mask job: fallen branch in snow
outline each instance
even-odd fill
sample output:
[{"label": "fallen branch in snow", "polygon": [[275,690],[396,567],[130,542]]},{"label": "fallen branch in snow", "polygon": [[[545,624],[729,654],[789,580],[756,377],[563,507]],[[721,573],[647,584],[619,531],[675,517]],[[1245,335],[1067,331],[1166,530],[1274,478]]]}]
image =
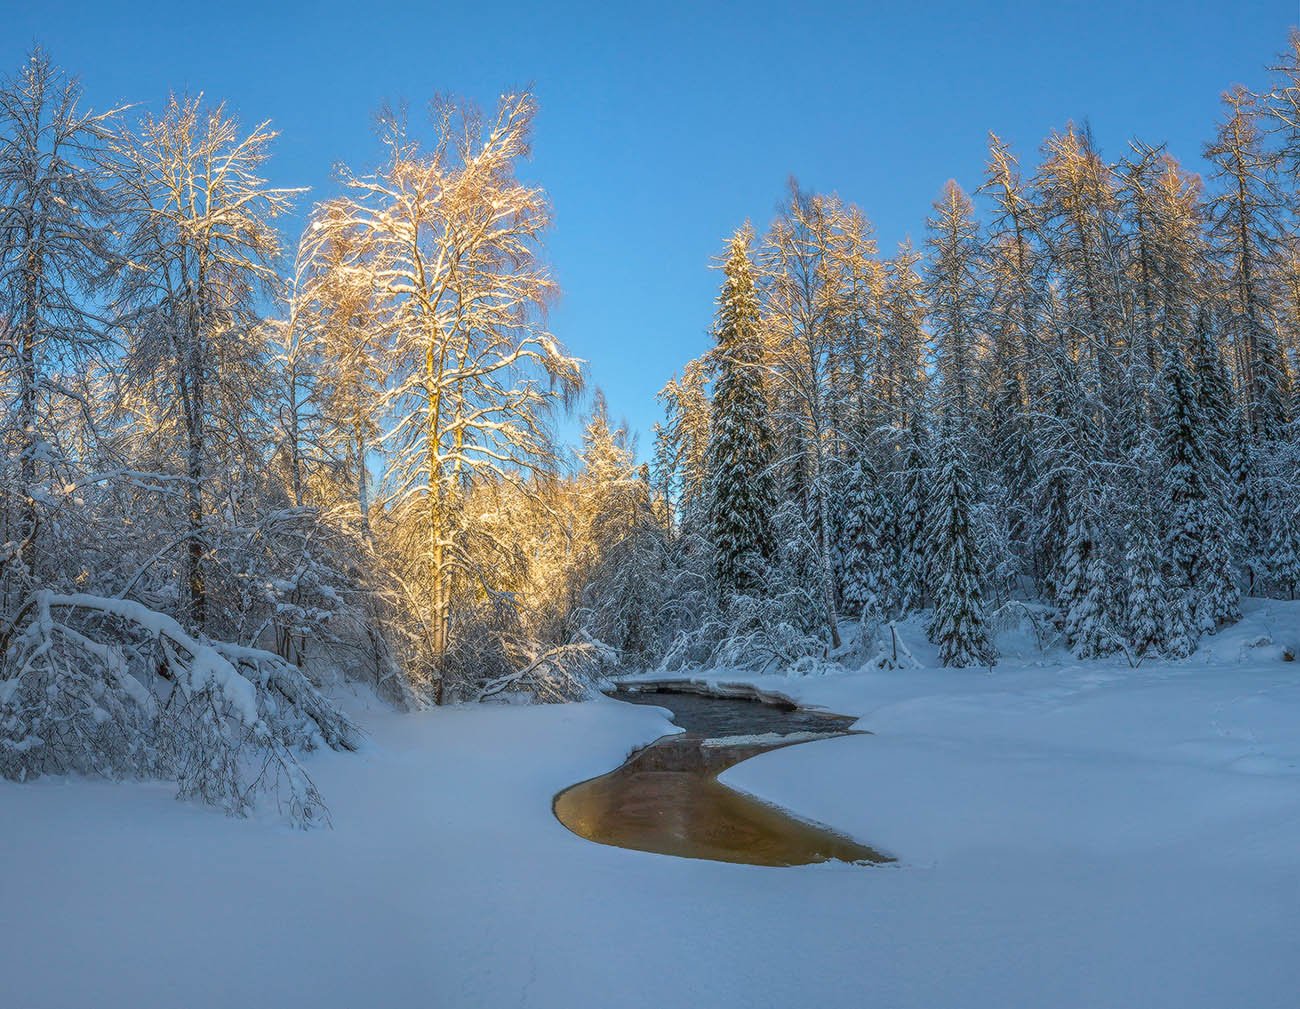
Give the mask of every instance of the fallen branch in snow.
[{"label": "fallen branch in snow", "polygon": [[474,700],[481,701],[510,689],[530,691],[540,701],[553,702],[579,699],[591,691],[594,684],[617,659],[617,650],[597,640],[589,638],[582,641],[562,645],[535,656],[521,669],[489,681],[477,693]]},{"label": "fallen branch in snow", "polygon": [[225,642],[194,638],[173,618],[132,600],[43,590],[32,594],[0,636],[0,774],[19,781],[43,773],[81,772],[111,777],[127,775],[177,778],[181,797],[196,797],[239,815],[248,811],[258,790],[273,791],[300,826],[328,818],[325,806],[293,751],[325,745],[338,750],[356,749],[360,731],[323,696],[298,668],[271,652]]}]

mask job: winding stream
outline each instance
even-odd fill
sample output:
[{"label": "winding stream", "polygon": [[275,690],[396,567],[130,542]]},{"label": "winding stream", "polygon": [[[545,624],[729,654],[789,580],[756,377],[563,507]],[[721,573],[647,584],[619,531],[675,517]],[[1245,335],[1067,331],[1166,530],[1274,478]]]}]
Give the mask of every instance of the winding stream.
[{"label": "winding stream", "polygon": [[671,855],[768,866],[800,865],[831,860],[880,864],[894,859],[821,825],[799,819],[784,810],[726,786],[716,779],[723,770],[759,753],[785,746],[848,734],[853,718],[801,709],[782,699],[767,697],[716,697],[690,691],[690,684],[622,684],[609,694],[619,700],[668,708],[683,733],[663,737],[635,752],[616,770],[569,787],[554,798],[554,815],[573,833],[599,843]]}]

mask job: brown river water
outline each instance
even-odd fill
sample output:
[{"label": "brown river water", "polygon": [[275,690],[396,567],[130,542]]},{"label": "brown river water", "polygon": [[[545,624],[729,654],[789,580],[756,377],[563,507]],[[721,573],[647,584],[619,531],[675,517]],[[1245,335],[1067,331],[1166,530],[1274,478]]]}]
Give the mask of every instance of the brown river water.
[{"label": "brown river water", "polygon": [[554,814],[570,831],[598,843],[671,855],[768,866],[800,865],[833,860],[866,864],[889,862],[894,859],[824,826],[798,818],[779,808],[718,782],[717,774],[749,757],[777,748],[848,734],[853,718],[745,698],[707,696],[640,685],[618,687],[610,694],[618,700],[667,708],[684,733],[663,737],[632,754],[619,769],[564,789],[554,800]]}]

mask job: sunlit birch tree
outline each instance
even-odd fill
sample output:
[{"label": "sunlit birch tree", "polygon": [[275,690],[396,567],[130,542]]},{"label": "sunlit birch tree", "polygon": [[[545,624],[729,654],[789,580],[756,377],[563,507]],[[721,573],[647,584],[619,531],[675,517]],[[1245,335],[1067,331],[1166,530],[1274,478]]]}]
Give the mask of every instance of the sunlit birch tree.
[{"label": "sunlit birch tree", "polygon": [[544,191],[517,178],[517,167],[529,155],[535,100],[527,92],[503,96],[493,116],[451,101],[434,102],[432,141],[424,145],[409,133],[403,114],[383,112],[385,160],[374,174],[344,173],[345,209],[329,226],[357,231],[375,284],[371,325],[381,332],[388,386],[382,406],[388,425],[383,435],[385,504],[398,517],[414,516],[420,540],[417,606],[422,614],[438,701],[443,698],[445,663],[452,640],[454,583],[478,576],[467,546],[472,518],[461,511],[467,486],[477,478],[523,483],[530,471],[552,467],[555,458],[546,418],[556,400],[566,400],[581,387],[580,365],[545,328],[545,310],[556,289],[540,251],[551,213]]},{"label": "sunlit birch tree", "polygon": [[257,300],[276,283],[280,241],[273,221],[289,209],[296,190],[270,187],[261,173],[276,134],[265,121],[246,133],[223,106],[172,96],[160,118],[146,114],[135,131],[123,134],[114,145],[118,169],[117,203],[124,217],[124,266],[115,305],[130,341],[131,369],[180,421],[186,490],[186,549],[185,578],[190,620],[200,629],[208,617],[205,578],[205,473],[213,434],[236,441],[247,434],[240,422],[250,405],[250,387],[258,382],[265,357],[265,328],[260,325]]}]

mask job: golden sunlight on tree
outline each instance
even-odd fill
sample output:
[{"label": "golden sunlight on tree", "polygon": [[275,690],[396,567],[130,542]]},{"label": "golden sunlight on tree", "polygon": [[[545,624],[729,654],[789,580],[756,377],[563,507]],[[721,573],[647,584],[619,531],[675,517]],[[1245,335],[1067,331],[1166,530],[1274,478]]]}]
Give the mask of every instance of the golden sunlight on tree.
[{"label": "golden sunlight on tree", "polygon": [[410,567],[404,579],[423,625],[429,673],[441,698],[456,627],[452,601],[453,586],[479,581],[479,568],[491,560],[469,550],[475,531],[467,491],[477,481],[501,481],[522,488],[529,473],[555,467],[547,417],[555,402],[567,403],[582,386],[579,365],[545,328],[545,307],[556,291],[539,253],[550,213],[543,190],[517,180],[516,167],[528,155],[536,101],[528,93],[503,96],[493,117],[446,99],[432,105],[432,138],[423,144],[412,135],[404,115],[388,110],[382,115],[386,161],[373,175],[345,174],[345,197],[314,221],[322,250],[338,250],[335,269],[365,273],[373,297],[365,316],[386,381],[380,412],[388,419],[381,443],[386,462],[382,501],[405,532]]}]

